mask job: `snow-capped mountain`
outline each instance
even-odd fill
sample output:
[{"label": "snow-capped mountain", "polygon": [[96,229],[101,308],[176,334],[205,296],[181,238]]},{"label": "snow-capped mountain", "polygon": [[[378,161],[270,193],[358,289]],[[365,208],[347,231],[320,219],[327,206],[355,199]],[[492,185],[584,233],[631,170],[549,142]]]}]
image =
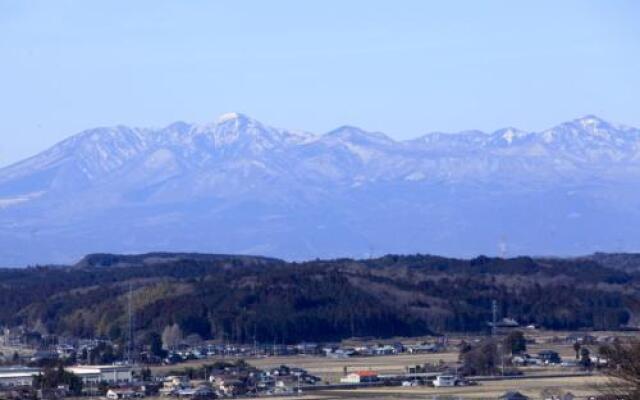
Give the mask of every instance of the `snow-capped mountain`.
[{"label": "snow-capped mountain", "polygon": [[640,176],[640,129],[612,124],[594,116],[586,116],[537,133],[509,127],[490,133],[472,130],[458,133],[430,133],[415,139],[400,142],[380,133],[344,126],[322,135],[274,128],[239,113],[228,113],[209,124],[175,123],[160,129],[113,127],[86,130],[35,156],[0,170],[0,265],[73,261],[86,253],[98,251],[131,252],[166,250],[249,253],[297,259],[316,257],[359,256],[392,252],[425,252],[467,256],[483,253],[493,254],[506,243],[511,252],[523,254],[578,254],[601,250],[638,250],[640,191],[635,183]]}]

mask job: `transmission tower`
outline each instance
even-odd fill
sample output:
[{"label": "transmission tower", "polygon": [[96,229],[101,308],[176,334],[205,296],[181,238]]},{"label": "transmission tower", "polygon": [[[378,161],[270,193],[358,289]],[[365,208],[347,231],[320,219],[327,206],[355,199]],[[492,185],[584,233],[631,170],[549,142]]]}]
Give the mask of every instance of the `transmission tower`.
[{"label": "transmission tower", "polygon": [[500,258],[507,258],[508,252],[508,246],[507,241],[505,236],[502,236],[498,244],[498,254]]}]

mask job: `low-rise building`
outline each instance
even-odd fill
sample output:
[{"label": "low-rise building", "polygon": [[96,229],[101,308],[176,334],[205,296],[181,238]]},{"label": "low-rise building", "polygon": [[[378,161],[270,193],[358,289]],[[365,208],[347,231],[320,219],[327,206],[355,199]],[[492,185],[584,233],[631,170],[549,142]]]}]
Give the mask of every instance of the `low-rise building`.
[{"label": "low-rise building", "polygon": [[190,388],[191,386],[189,378],[186,376],[179,376],[174,375],[165,377],[163,383],[163,387],[159,391],[160,396],[172,396],[177,395],[178,391]]},{"label": "low-rise building", "polygon": [[437,344],[426,344],[422,343],[424,344],[419,344],[409,345],[405,346],[408,353],[413,354],[427,353],[436,352],[440,350],[441,350],[441,346]]},{"label": "low-rise building", "polygon": [[543,350],[538,353],[538,359],[544,364],[559,364],[563,361],[562,360],[560,356],[556,351],[550,350]]},{"label": "low-rise building", "polygon": [[340,379],[340,383],[355,383],[353,384],[362,383],[367,383],[376,382],[379,380],[377,372],[372,371],[359,371],[350,373]]},{"label": "low-rise building", "polygon": [[49,350],[38,350],[31,356],[30,361],[34,363],[45,361],[49,361],[56,360],[60,357],[59,356],[58,352]]},{"label": "low-rise building", "polygon": [[440,375],[436,377],[436,378],[433,382],[434,387],[451,387],[456,386],[457,381],[457,377],[452,375]]},{"label": "low-rise building", "polygon": [[41,373],[41,369],[19,366],[15,366],[13,367],[0,367],[0,387],[9,387],[32,386],[34,377]]},{"label": "low-rise building", "polygon": [[132,367],[128,365],[78,365],[64,368],[69,372],[72,372],[81,378],[84,383],[97,383],[101,382],[112,383],[129,383],[133,381]]},{"label": "low-rise building", "polygon": [[182,389],[177,392],[178,398],[190,398],[205,399],[212,398],[216,397],[215,391],[210,387],[203,385],[193,388]]},{"label": "low-rise building", "polygon": [[112,388],[107,391],[106,396],[109,400],[118,400],[127,399],[140,398],[144,397],[144,391],[136,390],[133,388]]},{"label": "low-rise building", "polygon": [[236,376],[223,376],[215,376],[213,379],[214,384],[218,390],[222,393],[227,396],[231,396],[240,394],[246,392],[246,386],[244,382]]}]

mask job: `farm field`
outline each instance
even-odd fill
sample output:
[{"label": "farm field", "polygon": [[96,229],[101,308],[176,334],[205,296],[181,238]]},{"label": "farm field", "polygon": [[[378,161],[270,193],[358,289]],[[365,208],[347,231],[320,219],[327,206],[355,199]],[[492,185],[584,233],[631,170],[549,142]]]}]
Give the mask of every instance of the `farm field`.
[{"label": "farm field", "polygon": [[346,367],[348,371],[371,370],[375,371],[379,374],[398,374],[406,372],[406,367],[427,363],[437,363],[441,360],[445,362],[456,362],[458,358],[458,354],[454,352],[446,352],[444,353],[434,353],[410,355],[409,354],[369,357],[352,357],[343,359],[323,357],[274,357],[248,360],[249,363],[259,368],[269,368],[276,367],[283,364],[290,365],[306,369],[310,373],[332,383],[338,382]]},{"label": "farm field", "polygon": [[[345,367],[350,371],[371,369],[381,374],[397,374],[405,372],[405,367],[419,364],[439,362],[440,359],[446,362],[456,362],[459,355],[455,352],[445,352],[443,353],[434,353],[410,355],[409,354],[369,357],[352,357],[343,359],[315,356],[281,356],[261,358],[246,358],[245,360],[256,367],[262,369],[272,368],[284,365],[306,369],[310,373],[318,376],[329,382],[337,382],[342,375]],[[213,358],[205,360],[199,360],[173,365],[152,367],[152,371],[156,374],[161,374],[173,370],[177,370],[187,367],[196,367],[222,360],[237,360],[237,358]]]},{"label": "farm field", "polygon": [[598,394],[597,386],[604,383],[606,378],[595,376],[588,377],[552,378],[482,382],[476,386],[446,388],[418,387],[389,387],[366,389],[333,391],[324,393],[326,399],[339,399],[358,398],[375,400],[380,399],[430,399],[436,396],[443,396],[466,399],[495,399],[509,390],[517,390],[534,399],[541,398],[541,392],[546,389],[559,389],[565,391],[569,391],[579,398],[585,398],[589,396]]},{"label": "farm field", "polygon": [[[319,356],[281,356],[258,358],[246,358],[246,361],[258,368],[265,369],[286,365],[305,369],[310,373],[320,377],[325,381],[332,383],[338,382],[346,367],[348,371],[367,370],[373,370],[380,374],[400,374],[406,372],[406,367],[422,364],[438,363],[440,361],[447,363],[455,363],[458,359],[458,352],[452,350],[447,352],[418,354],[406,354],[382,356],[370,356],[343,358],[334,358]],[[198,367],[205,364],[210,364],[220,360],[237,360],[237,358],[213,358],[205,360],[196,360],[174,365],[152,367],[152,371],[156,374],[163,374],[173,370],[177,370],[187,367]],[[536,344],[529,347],[529,353],[535,353],[543,349],[551,349],[560,353],[563,358],[571,359],[576,355],[571,345],[558,345]],[[528,374],[559,372],[565,369],[558,367],[548,368],[526,368]]]},{"label": "farm field", "polygon": [[498,381],[484,382],[478,386],[447,388],[417,387],[390,387],[350,390],[334,390],[318,392],[312,392],[299,396],[292,396],[270,399],[285,400],[332,400],[355,399],[384,400],[396,399],[401,400],[434,399],[458,399],[473,400],[496,399],[507,391],[512,390],[517,390],[533,399],[540,399],[543,391],[548,390],[560,390],[574,394],[577,399],[586,399],[599,393],[597,387],[605,382],[606,378],[595,376],[590,377],[558,378]]}]

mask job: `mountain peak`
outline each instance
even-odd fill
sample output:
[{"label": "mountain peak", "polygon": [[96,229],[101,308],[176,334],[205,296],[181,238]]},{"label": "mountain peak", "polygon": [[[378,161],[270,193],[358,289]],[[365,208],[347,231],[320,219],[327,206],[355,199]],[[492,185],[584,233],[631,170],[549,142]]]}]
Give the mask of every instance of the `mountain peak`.
[{"label": "mountain peak", "polygon": [[229,113],[224,113],[219,116],[218,117],[215,122],[218,124],[220,124],[231,121],[242,120],[249,120],[250,118],[244,114],[236,112],[227,112]]},{"label": "mountain peak", "polygon": [[355,126],[347,125],[343,125],[327,133],[325,136],[329,138],[339,138],[357,142],[362,141],[372,141],[380,143],[392,143],[395,141],[383,133],[377,132],[369,132]]},{"label": "mountain peak", "polygon": [[497,130],[493,134],[494,137],[507,143],[508,144],[512,144],[516,140],[526,137],[529,133],[513,127],[508,127]]},{"label": "mountain peak", "polygon": [[574,120],[574,122],[576,122],[580,123],[584,125],[593,125],[603,123],[607,123],[606,121],[599,117],[593,114],[588,114]]},{"label": "mountain peak", "polygon": [[575,119],[571,121],[564,123],[553,129],[560,128],[560,129],[581,131],[593,135],[600,135],[605,131],[614,130],[618,130],[618,126],[592,114],[590,114]]},{"label": "mountain peak", "polygon": [[577,118],[570,122],[566,124],[582,129],[591,133],[598,133],[599,130],[604,130],[612,128],[614,129],[618,129],[617,126],[593,114],[589,114],[584,116]]},{"label": "mountain peak", "polygon": [[164,128],[165,130],[173,132],[176,132],[180,134],[184,134],[186,133],[190,130],[192,126],[189,124],[183,121],[175,121],[177,122],[172,123]]}]

